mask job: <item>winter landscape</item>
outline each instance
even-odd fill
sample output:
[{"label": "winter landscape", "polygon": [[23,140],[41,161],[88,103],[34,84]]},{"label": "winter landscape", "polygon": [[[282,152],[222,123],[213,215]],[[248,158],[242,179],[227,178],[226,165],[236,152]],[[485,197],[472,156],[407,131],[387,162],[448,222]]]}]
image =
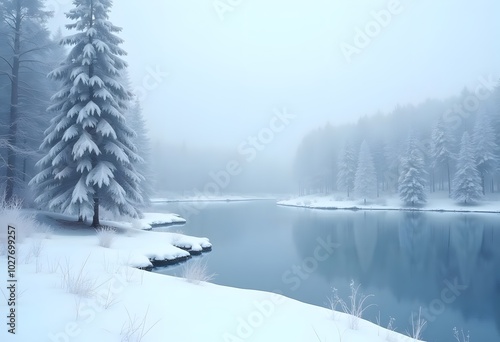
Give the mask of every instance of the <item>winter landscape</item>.
[{"label": "winter landscape", "polygon": [[105,0],[0,0],[0,341],[241,342],[245,341],[350,342],[500,342],[500,73],[499,4],[496,0],[464,1],[358,0],[350,2],[252,1],[231,0],[134,2]]}]

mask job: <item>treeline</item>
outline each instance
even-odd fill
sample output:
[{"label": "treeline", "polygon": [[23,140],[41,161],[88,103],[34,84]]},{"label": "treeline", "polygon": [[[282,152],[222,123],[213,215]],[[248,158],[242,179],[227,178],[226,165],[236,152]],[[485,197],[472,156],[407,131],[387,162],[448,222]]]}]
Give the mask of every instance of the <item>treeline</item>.
[{"label": "treeline", "polygon": [[[451,196],[465,202],[477,199],[478,186],[481,195],[500,191],[500,91],[497,80],[482,79],[480,86],[473,90],[464,89],[460,95],[446,100],[428,100],[418,105],[397,106],[392,112],[385,114],[379,113],[361,118],[357,124],[333,127],[330,123],[307,134],[299,146],[294,163],[295,178],[298,182],[300,195],[320,193],[325,194],[335,193],[341,198],[374,198],[387,194],[399,193],[402,199],[409,204],[424,203],[428,192],[445,191]],[[473,197],[463,198],[460,186],[466,186],[468,178],[474,178],[474,187],[464,190]],[[467,143],[468,149],[461,148],[465,132]],[[471,152],[474,160],[471,170],[470,159]]]},{"label": "treeline", "polygon": [[[47,109],[51,103],[51,98],[62,88],[62,82],[46,76],[67,59],[68,50],[60,43],[63,38],[61,32],[50,32],[46,24],[53,14],[45,9],[45,0],[0,0],[0,199],[7,202],[16,199],[22,199],[27,206],[33,202],[32,189],[27,185],[38,171],[35,164],[45,155],[40,149],[44,135],[56,113]],[[144,122],[142,117],[140,104],[132,99],[125,114],[137,134],[134,141],[146,162],[150,149]],[[141,172],[151,178],[147,163],[141,166]],[[153,190],[147,181],[144,185],[146,194]],[[128,85],[126,69],[121,77],[124,84]]]},{"label": "treeline", "polygon": [[57,90],[57,84],[51,80],[47,78],[47,74],[64,58],[64,52],[57,42],[61,36],[53,37],[44,24],[52,13],[43,10],[42,3],[36,1],[30,4],[29,9],[20,1],[13,1],[1,0],[0,5],[0,184],[9,200],[15,193],[20,197],[26,194],[26,185],[34,174],[34,165],[40,158],[39,147],[43,137],[43,132],[47,127],[52,115],[46,111],[51,97]]}]

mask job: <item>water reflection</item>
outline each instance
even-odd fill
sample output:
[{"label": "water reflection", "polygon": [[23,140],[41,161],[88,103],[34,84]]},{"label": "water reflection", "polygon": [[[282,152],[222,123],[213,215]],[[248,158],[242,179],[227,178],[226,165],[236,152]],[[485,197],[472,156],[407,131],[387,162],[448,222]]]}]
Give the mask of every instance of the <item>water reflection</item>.
[{"label": "water reflection", "polygon": [[[410,328],[409,317],[421,307],[429,322],[423,339],[434,342],[456,342],[451,334],[454,327],[470,330],[472,342],[500,342],[500,215],[478,214],[375,211],[326,211],[276,207],[272,201],[243,203],[209,204],[196,215],[190,217],[187,224],[180,228],[187,234],[209,237],[214,246],[213,251],[205,256],[210,272],[216,273],[215,284],[269,291],[278,290],[288,296],[311,304],[327,306],[332,285],[338,288],[340,295],[347,299],[351,278],[362,285],[363,292],[376,295],[369,302],[377,305],[365,312],[364,318],[374,321],[379,314],[383,324],[387,324],[389,316],[395,317],[397,330],[403,333]],[[335,242],[335,246],[327,259],[313,260],[320,241]],[[178,205],[155,206],[154,211],[161,210],[179,212]],[[160,272],[178,275],[179,269],[174,267]],[[306,272],[298,273],[296,267],[307,267]]]},{"label": "water reflection", "polygon": [[[293,227],[295,246],[301,257],[307,257],[314,247],[317,235],[325,238],[330,235],[340,244],[334,255],[318,269],[324,279],[333,284],[345,284],[351,279],[361,282],[366,292],[373,293],[388,291],[400,302],[404,302],[416,312],[420,306],[428,310],[429,326],[433,336],[442,336],[451,342],[451,333],[441,332],[437,323],[464,324],[473,319],[481,321],[495,319],[497,330],[493,338],[482,328],[475,331],[476,335],[484,333],[487,339],[474,339],[482,341],[500,341],[500,309],[500,236],[499,217],[495,215],[406,212],[355,212],[339,211],[334,213],[321,213],[313,212],[297,217]],[[462,321],[452,318],[454,313],[459,313]]]}]

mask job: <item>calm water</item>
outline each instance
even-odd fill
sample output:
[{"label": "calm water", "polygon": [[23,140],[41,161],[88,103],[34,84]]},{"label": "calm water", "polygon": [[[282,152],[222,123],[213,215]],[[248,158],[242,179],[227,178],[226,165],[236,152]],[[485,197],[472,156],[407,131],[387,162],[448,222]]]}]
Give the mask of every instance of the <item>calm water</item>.
[{"label": "calm water", "polygon": [[[201,257],[207,262],[210,271],[217,274],[214,283],[236,287],[279,292],[304,302],[327,307],[334,286],[347,301],[351,279],[361,285],[362,293],[375,295],[367,301],[376,305],[365,311],[364,318],[375,322],[378,315],[382,325],[387,325],[390,317],[395,317],[396,330],[404,333],[411,330],[410,315],[422,308],[422,315],[429,323],[423,335],[424,339],[433,342],[456,342],[452,335],[453,327],[470,331],[471,342],[500,342],[500,215],[486,214],[338,211],[326,211],[279,207],[271,201],[207,204],[196,214],[188,215],[187,204],[156,204],[153,209],[157,211],[172,211],[188,217],[187,225],[172,227],[167,230],[180,230],[187,234],[209,237],[214,246],[213,251]],[[180,272],[180,265],[155,271],[175,275]]]}]

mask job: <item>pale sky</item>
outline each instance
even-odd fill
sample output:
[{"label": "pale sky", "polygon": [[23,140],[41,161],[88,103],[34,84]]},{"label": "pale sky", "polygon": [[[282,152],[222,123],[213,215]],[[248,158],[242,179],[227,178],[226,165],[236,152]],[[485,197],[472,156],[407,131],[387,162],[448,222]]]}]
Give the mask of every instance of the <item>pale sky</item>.
[{"label": "pale sky", "polygon": [[[429,97],[442,98],[458,94],[465,85],[476,86],[481,76],[500,76],[500,0],[386,0],[317,0],[150,0],[146,1],[116,0],[110,17],[115,25],[123,27],[122,37],[133,84],[143,101],[144,113],[152,138],[177,143],[185,142],[190,145],[227,147],[235,150],[247,138],[267,128],[276,108],[285,108],[297,116],[269,145],[267,151],[293,155],[304,134],[328,121],[332,124],[354,122],[361,116],[390,110],[398,104],[417,103]],[[50,24],[51,29],[69,23],[62,13],[71,7],[70,0],[50,0],[56,17]],[[355,39],[359,32],[370,33],[369,43],[352,54],[350,64],[341,50],[349,44],[355,48]],[[229,4],[231,10],[219,14],[214,7],[216,3],[220,5]],[[157,81],[149,75],[156,69]],[[379,12],[379,24],[374,20]]]}]

